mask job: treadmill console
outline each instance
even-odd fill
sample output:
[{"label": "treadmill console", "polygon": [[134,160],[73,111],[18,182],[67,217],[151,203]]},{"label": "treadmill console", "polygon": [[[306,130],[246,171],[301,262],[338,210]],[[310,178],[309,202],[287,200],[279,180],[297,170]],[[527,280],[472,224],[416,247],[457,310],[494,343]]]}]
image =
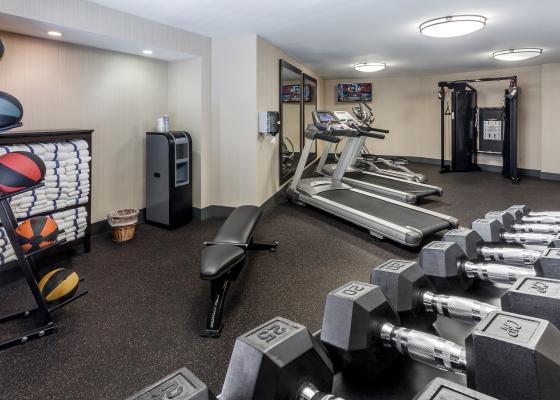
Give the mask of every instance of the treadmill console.
[{"label": "treadmill console", "polygon": [[334,111],[334,115],[341,121],[347,123],[345,122],[355,121],[353,117],[349,112],[345,111]]},{"label": "treadmill console", "polygon": [[341,130],[346,128],[342,123],[336,116],[333,112],[329,111],[314,111],[312,114],[314,124],[316,128],[322,131],[325,131],[330,129],[335,130]]}]

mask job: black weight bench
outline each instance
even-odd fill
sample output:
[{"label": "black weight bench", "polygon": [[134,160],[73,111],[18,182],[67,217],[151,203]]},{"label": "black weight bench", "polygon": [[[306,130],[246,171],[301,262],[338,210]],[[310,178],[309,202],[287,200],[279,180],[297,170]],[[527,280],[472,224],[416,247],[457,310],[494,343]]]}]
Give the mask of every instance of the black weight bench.
[{"label": "black weight bench", "polygon": [[206,327],[200,336],[216,338],[220,337],[223,326],[222,317],[225,297],[232,281],[236,280],[244,265],[247,250],[267,250],[275,253],[278,242],[265,243],[255,241],[253,237],[254,230],[262,215],[261,207],[245,205],[235,209],[228,217],[213,240],[204,243],[205,247],[202,252],[200,278],[210,281],[210,304]]}]

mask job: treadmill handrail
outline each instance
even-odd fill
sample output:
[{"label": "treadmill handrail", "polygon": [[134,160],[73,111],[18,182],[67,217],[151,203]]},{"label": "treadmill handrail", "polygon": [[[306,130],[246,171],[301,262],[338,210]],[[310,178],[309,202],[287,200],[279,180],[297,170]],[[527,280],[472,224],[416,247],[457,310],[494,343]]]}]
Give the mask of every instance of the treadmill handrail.
[{"label": "treadmill handrail", "polygon": [[351,123],[349,123],[349,127],[350,126],[358,131],[359,135],[362,136],[371,137],[369,138],[385,139],[386,134],[390,131],[381,129],[363,126],[355,122]]},{"label": "treadmill handrail", "polygon": [[314,139],[319,140],[327,141],[333,143],[338,143],[343,138],[323,133],[318,131],[319,132],[314,133]]},{"label": "treadmill handrail", "polygon": [[389,130],[373,127],[369,127],[368,129],[371,131],[379,132],[382,133],[387,134],[391,131]]}]

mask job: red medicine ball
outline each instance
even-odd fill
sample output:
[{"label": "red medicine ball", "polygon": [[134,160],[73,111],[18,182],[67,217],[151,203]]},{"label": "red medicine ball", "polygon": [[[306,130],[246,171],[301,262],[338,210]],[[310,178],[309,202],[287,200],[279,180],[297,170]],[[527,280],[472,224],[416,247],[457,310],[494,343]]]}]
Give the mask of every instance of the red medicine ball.
[{"label": "red medicine ball", "polygon": [[44,177],[46,169],[43,160],[33,153],[21,151],[16,151],[0,156],[0,191],[7,193],[15,192],[39,183]]}]

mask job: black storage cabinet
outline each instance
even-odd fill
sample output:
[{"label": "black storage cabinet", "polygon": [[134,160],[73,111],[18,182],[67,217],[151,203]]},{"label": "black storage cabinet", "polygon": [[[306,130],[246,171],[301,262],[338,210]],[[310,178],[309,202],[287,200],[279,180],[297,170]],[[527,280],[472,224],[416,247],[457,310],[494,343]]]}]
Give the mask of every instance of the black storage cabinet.
[{"label": "black storage cabinet", "polygon": [[193,213],[192,198],[192,140],[190,134],[184,131],[173,131],[171,132],[147,132],[146,155],[146,222],[155,225],[171,229],[181,226],[191,221]]}]

